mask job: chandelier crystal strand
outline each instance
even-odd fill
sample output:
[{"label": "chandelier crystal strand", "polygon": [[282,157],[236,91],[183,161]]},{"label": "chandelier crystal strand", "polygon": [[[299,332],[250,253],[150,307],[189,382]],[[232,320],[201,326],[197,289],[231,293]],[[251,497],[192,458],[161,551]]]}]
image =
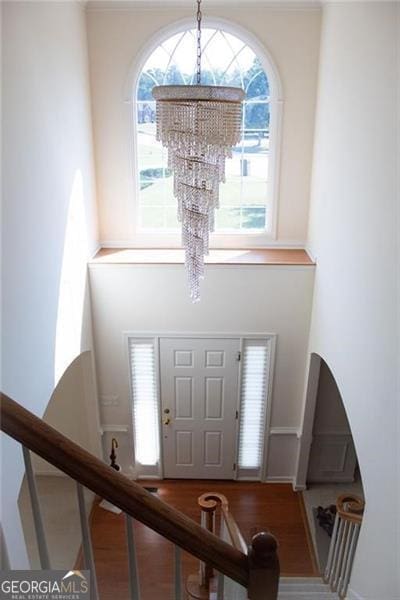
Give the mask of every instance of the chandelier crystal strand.
[{"label": "chandelier crystal strand", "polygon": [[202,19],[201,4],[201,0],[197,0],[197,84],[200,85],[201,83],[201,59],[202,55],[201,46],[201,23]]},{"label": "chandelier crystal strand", "polygon": [[209,253],[209,234],[214,230],[215,218],[215,209],[219,208],[219,184],[225,181],[225,162],[232,154],[232,147],[240,142],[241,137],[243,89],[237,87],[205,86],[201,85],[201,0],[197,0],[197,86],[184,85],[156,86],[152,92],[156,102],[156,137],[168,151],[168,165],[174,174],[173,190],[178,202],[177,216],[182,225],[182,242],[185,252],[185,263],[192,302],[198,302],[200,298],[200,281],[204,276],[204,256]]}]

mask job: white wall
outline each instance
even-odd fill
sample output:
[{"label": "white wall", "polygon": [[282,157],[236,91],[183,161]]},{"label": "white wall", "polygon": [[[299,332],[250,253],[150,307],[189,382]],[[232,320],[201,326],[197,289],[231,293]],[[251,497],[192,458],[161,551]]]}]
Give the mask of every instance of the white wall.
[{"label": "white wall", "polygon": [[[184,266],[152,265],[146,266],[97,264],[90,265],[95,347],[100,399],[105,396],[107,402],[112,398],[116,405],[101,406],[102,424],[128,427],[131,422],[129,399],[129,376],[127,350],[124,339],[124,332],[153,332],[161,334],[166,332],[233,333],[277,333],[277,343],[272,405],[270,453],[272,463],[267,464],[269,478],[291,480],[294,474],[297,445],[297,434],[301,417],[301,404],[304,381],[314,274],[314,267],[236,266],[207,266],[205,279],[202,285],[202,298],[200,303],[192,304],[189,299]],[[121,466],[127,467],[133,457],[124,433],[116,435],[122,443],[119,455]]]},{"label": "white wall", "polygon": [[323,434],[328,432],[332,432],[344,434],[351,433],[347,417],[340,394],[332,374],[324,361],[321,361],[321,366],[319,379],[313,434]]},{"label": "white wall", "polygon": [[[127,85],[134,65],[146,44],[160,29],[184,19],[194,19],[194,4],[188,3],[177,8],[176,3],[164,2],[145,6],[112,9],[112,3],[98,3],[96,8],[89,7],[87,14],[91,81],[93,104],[97,181],[100,221],[100,237],[103,242],[128,244],[133,242],[134,202],[134,188],[131,157],[133,107],[125,102]],[[301,9],[258,6],[251,9],[236,1],[225,4],[210,2],[204,8],[205,17],[224,19],[243,28],[269,51],[278,69],[282,82],[284,103],[281,165],[277,238],[281,244],[305,242],[307,231],[310,182],[320,29],[320,12],[319,8]]]},{"label": "white wall", "polygon": [[[64,365],[83,349],[88,349],[86,333],[82,338],[85,298],[84,279],[85,261],[97,247],[97,230],[95,206],[85,15],[77,2],[2,2],[2,27],[3,189],[2,336],[2,390],[35,413],[42,416],[60,374],[55,374],[55,353],[61,351],[59,366]],[[27,562],[16,503],[22,474],[21,448],[3,435],[3,474],[2,520],[12,568],[24,568]],[[79,291],[74,286],[70,275],[71,258],[66,249],[72,247],[81,251],[73,255],[74,264],[80,266]],[[70,225],[70,231],[79,232],[80,239],[64,244],[69,223],[79,216],[80,220],[76,227]],[[68,314],[73,326],[66,327]],[[61,304],[63,319],[59,320]]]},{"label": "white wall", "polygon": [[397,303],[396,274],[398,259],[396,244],[398,199],[396,195],[396,125],[396,41],[399,35],[398,3],[357,2],[327,5],[324,10],[321,50],[320,76],[315,148],[310,235],[311,249],[317,260],[310,352],[316,352],[326,361],[336,380],[347,412],[357,451],[366,497],[366,510],[350,587],[360,598],[391,600],[399,598],[399,549],[396,545],[396,529],[399,523],[396,495],[396,461],[399,457],[398,436],[396,440],[396,384],[397,328],[396,321]]},{"label": "white wall", "polygon": [[[43,419],[47,423],[72,440],[89,451],[94,452],[101,457],[102,453],[99,434],[100,429],[98,420],[97,403],[98,402],[96,384],[92,367],[92,356],[89,350],[79,355],[65,371],[53,393],[43,415]],[[62,472],[49,463],[33,455],[33,467],[36,475],[62,475]]]}]

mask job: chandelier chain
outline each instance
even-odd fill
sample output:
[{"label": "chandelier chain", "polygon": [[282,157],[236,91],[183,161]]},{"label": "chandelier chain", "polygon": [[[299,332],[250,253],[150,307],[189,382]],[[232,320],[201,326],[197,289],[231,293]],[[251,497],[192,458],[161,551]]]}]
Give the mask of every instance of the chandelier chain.
[{"label": "chandelier chain", "polygon": [[201,84],[201,57],[202,53],[201,48],[201,24],[202,20],[201,3],[202,0],[197,0],[197,84]]}]

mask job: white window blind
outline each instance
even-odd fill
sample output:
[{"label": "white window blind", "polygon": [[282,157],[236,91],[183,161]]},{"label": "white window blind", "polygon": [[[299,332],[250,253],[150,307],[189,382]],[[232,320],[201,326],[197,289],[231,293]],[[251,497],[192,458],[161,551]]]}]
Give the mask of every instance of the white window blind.
[{"label": "white window blind", "polygon": [[135,455],[136,461],[143,465],[155,465],[159,463],[160,454],[159,441],[159,416],[154,344],[153,340],[142,341],[130,338],[129,343],[132,399],[133,405],[133,420]]},{"label": "white window blind", "polygon": [[267,340],[250,340],[245,342],[243,354],[241,391],[239,450],[238,469],[260,469],[262,463],[264,440],[266,403],[268,382],[269,344]]}]

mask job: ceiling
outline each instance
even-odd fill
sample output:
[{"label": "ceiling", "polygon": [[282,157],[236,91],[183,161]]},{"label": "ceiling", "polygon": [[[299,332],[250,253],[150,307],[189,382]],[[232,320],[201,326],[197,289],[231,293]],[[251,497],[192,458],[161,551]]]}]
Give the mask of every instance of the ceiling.
[{"label": "ceiling", "polygon": [[[196,0],[86,0],[85,5],[89,10],[108,9],[126,9],[138,7],[153,10],[167,9],[171,7],[182,7],[186,8],[191,7],[195,8],[196,4]],[[261,6],[271,8],[313,9],[318,8],[322,5],[323,0],[203,0],[202,7],[228,5],[233,8],[240,8],[254,6]]]}]

